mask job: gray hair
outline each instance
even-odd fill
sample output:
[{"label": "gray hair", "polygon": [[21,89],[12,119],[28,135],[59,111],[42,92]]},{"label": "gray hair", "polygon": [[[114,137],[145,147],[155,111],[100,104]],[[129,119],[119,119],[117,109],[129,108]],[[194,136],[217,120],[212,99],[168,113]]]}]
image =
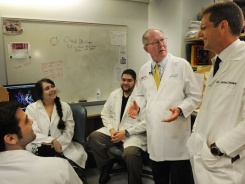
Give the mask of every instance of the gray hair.
[{"label": "gray hair", "polygon": [[143,45],[147,45],[148,43],[148,33],[151,31],[155,31],[153,30],[161,32],[163,35],[164,37],[164,35],[163,31],[159,29],[152,28],[150,29],[149,29],[144,33],[142,37],[142,41]]}]

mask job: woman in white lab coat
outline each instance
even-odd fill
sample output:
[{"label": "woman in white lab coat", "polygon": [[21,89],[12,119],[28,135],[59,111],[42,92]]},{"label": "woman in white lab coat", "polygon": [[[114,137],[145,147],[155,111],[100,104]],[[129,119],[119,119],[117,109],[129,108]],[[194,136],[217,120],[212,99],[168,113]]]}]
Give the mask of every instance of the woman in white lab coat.
[{"label": "woman in white lab coat", "polygon": [[87,155],[82,145],[78,143],[72,141],[73,136],[74,132],[74,122],[72,112],[70,107],[67,103],[60,101],[59,97],[57,97],[57,90],[53,81],[49,79],[45,78],[36,83],[35,89],[37,98],[39,99],[38,101],[29,105],[26,110],[26,114],[34,121],[33,126],[34,131],[37,135],[35,140],[27,146],[27,150],[31,150],[32,152],[36,152],[38,148],[42,144],[47,145],[51,145],[57,153],[62,153],[62,151],[65,156],[73,161],[82,168],[85,168],[85,163],[87,159]]}]

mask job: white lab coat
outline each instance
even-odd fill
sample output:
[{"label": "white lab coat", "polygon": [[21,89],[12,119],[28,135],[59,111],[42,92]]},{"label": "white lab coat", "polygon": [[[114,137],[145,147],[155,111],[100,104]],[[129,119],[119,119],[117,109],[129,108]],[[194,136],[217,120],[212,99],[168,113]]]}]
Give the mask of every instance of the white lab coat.
[{"label": "white lab coat", "polygon": [[[85,163],[87,159],[87,155],[82,145],[76,142],[73,142],[72,140],[74,133],[74,126],[75,124],[70,106],[66,103],[61,101],[63,115],[63,119],[66,123],[65,122],[66,127],[62,134],[58,127],[57,129],[57,125],[59,120],[59,116],[56,109],[56,105],[54,105],[53,112],[52,111],[51,122],[41,100],[36,102],[29,105],[26,109],[26,113],[33,121],[33,129],[36,135],[36,139],[25,148],[31,152],[36,143],[39,147],[42,142],[47,143],[51,143],[53,139],[57,139],[61,145],[64,155],[78,164],[80,167],[85,168]],[[51,136],[48,135],[50,129]]]},{"label": "white lab coat", "polygon": [[[228,56],[223,60],[222,58],[222,64],[214,78],[213,75],[213,68],[211,69],[209,77],[206,84],[206,88],[201,108],[198,114],[194,125],[193,132],[187,144],[190,153],[195,179],[197,184],[217,183],[228,184],[245,184],[245,117],[245,43],[237,39],[231,52],[229,49]],[[218,147],[226,153],[226,155],[222,157],[216,157],[211,154],[208,146],[215,142]],[[232,164],[231,161],[231,157],[234,157],[239,154],[241,158]]]},{"label": "white lab coat", "polygon": [[[148,150],[151,159],[155,161],[176,160],[184,160],[189,159],[189,157],[186,146],[186,142],[191,133],[191,123],[190,116],[201,100],[201,91],[199,85],[198,85],[193,71],[189,63],[185,60],[174,56],[170,54],[170,57],[160,83],[158,91],[155,82],[151,72],[151,61],[148,62],[141,67],[139,74],[139,92],[137,96],[137,102],[141,108],[146,104],[146,111],[145,109]],[[178,119],[172,122],[168,123],[161,122],[162,118],[168,118],[171,114],[169,107],[180,107],[184,113],[184,117],[178,117]]]},{"label": "white lab coat", "polygon": [[70,165],[65,159],[48,157],[39,157],[25,150],[14,150],[8,151],[0,152],[0,183],[3,184],[81,184],[83,183],[79,178],[72,167]]},{"label": "white lab coat", "polygon": [[107,135],[110,136],[110,132],[109,131],[112,127],[116,130],[123,130],[127,129],[130,135],[129,137],[124,139],[123,142],[124,148],[126,148],[130,146],[135,146],[140,148],[145,151],[146,149],[146,124],[144,114],[144,109],[140,114],[140,115],[137,119],[133,119],[128,116],[127,111],[128,107],[132,105],[132,104],[135,99],[136,89],[137,91],[136,87],[135,87],[127,102],[121,122],[120,121],[120,117],[122,100],[123,92],[121,88],[116,90],[111,93],[102,110],[101,115],[102,120],[104,125],[105,126],[97,130],[98,131]]}]

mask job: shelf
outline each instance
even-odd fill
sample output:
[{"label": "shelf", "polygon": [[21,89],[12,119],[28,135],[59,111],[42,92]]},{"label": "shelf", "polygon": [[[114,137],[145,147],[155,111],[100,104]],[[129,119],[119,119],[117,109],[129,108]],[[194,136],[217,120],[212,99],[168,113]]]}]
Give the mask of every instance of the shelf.
[{"label": "shelf", "polygon": [[240,39],[244,40],[245,38],[245,33],[243,33],[240,35]]},{"label": "shelf", "polygon": [[197,38],[189,38],[184,41],[188,42],[203,42],[203,40],[199,37]]},{"label": "shelf", "polygon": [[[187,42],[203,42],[203,40],[199,37],[197,38],[190,38],[184,40]],[[241,33],[240,38],[241,39],[245,39],[245,33]]]},{"label": "shelf", "polygon": [[211,68],[209,67],[213,65],[195,65],[193,66],[192,67],[193,71],[197,71],[207,68]]}]

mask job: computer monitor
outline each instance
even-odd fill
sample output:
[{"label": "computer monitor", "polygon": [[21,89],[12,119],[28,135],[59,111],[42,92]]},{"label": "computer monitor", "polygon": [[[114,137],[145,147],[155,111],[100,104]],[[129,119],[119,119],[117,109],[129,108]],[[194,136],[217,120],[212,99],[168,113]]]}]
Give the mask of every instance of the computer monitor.
[{"label": "computer monitor", "polygon": [[15,100],[19,102],[22,109],[25,110],[27,106],[35,101],[36,101],[36,99],[34,93],[35,83],[31,83],[27,84],[22,84],[10,85],[6,85],[4,86],[7,90],[9,94],[9,100]]}]

